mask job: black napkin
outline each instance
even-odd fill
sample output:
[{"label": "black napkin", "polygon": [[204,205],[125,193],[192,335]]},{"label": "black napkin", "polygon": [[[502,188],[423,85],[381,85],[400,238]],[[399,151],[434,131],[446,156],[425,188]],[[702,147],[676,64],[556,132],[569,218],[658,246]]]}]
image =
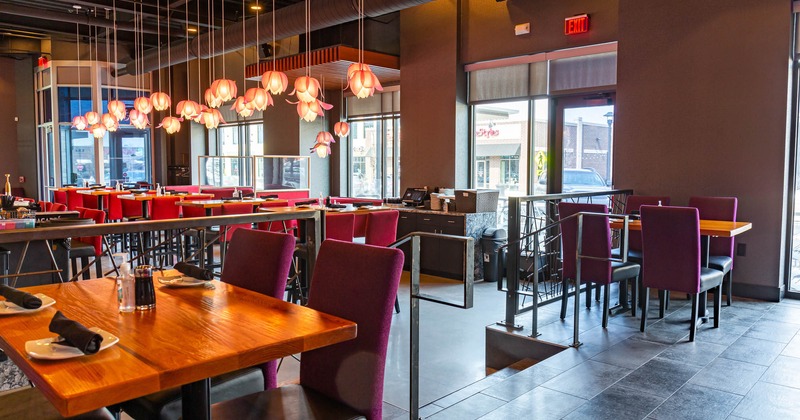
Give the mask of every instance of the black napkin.
[{"label": "black napkin", "polygon": [[19,306],[26,309],[36,309],[41,307],[42,303],[41,299],[29,293],[4,285],[0,284],[0,296],[6,297],[6,300]]},{"label": "black napkin", "polygon": [[318,201],[316,200],[307,200],[305,201],[299,201],[295,203],[295,206],[308,205],[313,205],[318,203]]},{"label": "black napkin", "polygon": [[197,279],[206,280],[213,280],[213,273],[211,270],[205,269],[183,262],[179,262],[172,267],[177,270],[183,274]]},{"label": "black napkin", "polygon": [[49,331],[58,334],[65,340],[62,344],[66,344],[77,348],[85,354],[93,354],[98,352],[103,340],[102,336],[88,329],[81,324],[64,316],[59,310],[52,319],[49,325]]}]

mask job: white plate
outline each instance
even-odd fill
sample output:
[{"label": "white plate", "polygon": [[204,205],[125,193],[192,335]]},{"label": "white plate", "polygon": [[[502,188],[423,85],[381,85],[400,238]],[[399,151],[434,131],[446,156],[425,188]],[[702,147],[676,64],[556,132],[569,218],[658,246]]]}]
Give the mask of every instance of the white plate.
[{"label": "white plate", "polygon": [[39,308],[33,309],[26,309],[19,306],[13,303],[5,301],[0,301],[0,315],[8,315],[28,313],[35,313],[55,304],[55,300],[43,294],[34,294],[42,300],[42,304]]},{"label": "white plate", "polygon": [[[25,349],[27,354],[32,358],[49,360],[56,360],[67,359],[86,355],[82,351],[74,347],[66,345],[55,344],[59,337],[52,337],[42,339],[29,341],[25,343]],[[117,337],[97,327],[90,328],[90,330],[100,334],[103,338],[99,351],[104,350],[116,344],[119,340]]]},{"label": "white plate", "polygon": [[171,277],[162,277],[158,279],[158,282],[163,285],[170,287],[194,287],[203,285],[207,283],[206,281],[186,276],[173,276]]}]

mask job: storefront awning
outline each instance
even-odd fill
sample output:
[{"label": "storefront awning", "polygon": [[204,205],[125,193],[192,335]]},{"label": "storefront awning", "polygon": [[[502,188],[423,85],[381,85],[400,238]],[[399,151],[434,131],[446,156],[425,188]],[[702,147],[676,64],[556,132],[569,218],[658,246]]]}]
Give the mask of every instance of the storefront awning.
[{"label": "storefront awning", "polygon": [[476,145],[475,157],[488,156],[519,156],[521,145],[512,143],[510,144],[480,144]]}]

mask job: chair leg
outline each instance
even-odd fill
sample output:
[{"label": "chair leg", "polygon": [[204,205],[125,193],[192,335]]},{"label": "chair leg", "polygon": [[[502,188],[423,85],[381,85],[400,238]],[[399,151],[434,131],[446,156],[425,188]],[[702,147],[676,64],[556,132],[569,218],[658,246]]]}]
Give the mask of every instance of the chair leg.
[{"label": "chair leg", "polygon": [[[607,284],[603,286],[604,290],[603,305],[602,327],[606,329],[608,324],[610,296],[609,295],[610,289],[610,285]],[[597,287],[598,291],[600,289],[599,284]]]},{"label": "chair leg", "polygon": [[102,268],[102,255],[100,256],[96,256],[94,265],[95,263],[96,278],[101,278],[103,277]]},{"label": "chair leg", "polygon": [[649,288],[644,286],[641,287],[642,297],[642,313],[640,327],[640,332],[645,332],[646,328],[646,321],[648,312],[649,300]]},{"label": "chair leg", "polygon": [[[82,270],[87,267],[89,262],[88,257],[81,257],[81,268]],[[83,273],[82,277],[85,281],[89,279],[89,270],[84,270]]]},{"label": "chair leg", "polygon": [[631,283],[631,308],[632,316],[636,318],[637,307],[638,303],[637,301],[637,297],[638,292],[637,288],[639,280],[639,276],[636,276]]},{"label": "chair leg", "polygon": [[72,270],[71,277],[76,275],[78,273],[77,266],[77,257],[75,258],[71,258],[71,264]]},{"label": "chair leg", "polygon": [[568,293],[568,282],[565,278],[562,281],[562,290],[561,303],[560,320],[564,320],[566,316]]},{"label": "chair leg", "polygon": [[723,283],[725,284],[726,300],[726,306],[731,306],[732,304],[732,275],[733,273],[732,268],[727,274],[725,279],[723,279]]},{"label": "chair leg", "polygon": [[[585,288],[586,286],[586,303],[585,305],[587,309],[591,309],[591,301],[592,291],[593,287],[591,282],[587,282]],[[597,294],[598,292],[599,294],[600,288],[598,285],[595,289]],[[576,293],[580,292],[579,291],[579,286],[576,286]]]},{"label": "chair leg", "polygon": [[397,296],[396,297],[395,302],[394,304],[396,313],[400,313],[400,309],[399,300]]},{"label": "chair leg", "polygon": [[691,302],[692,308],[691,312],[691,316],[690,337],[688,341],[693,342],[695,338],[696,329],[697,325],[698,305],[698,294],[692,294]]},{"label": "chair leg", "polygon": [[714,299],[714,329],[719,327],[720,314],[722,298],[722,290],[723,286],[721,284],[715,288]]},{"label": "chair leg", "polygon": [[[595,288],[595,301],[597,301],[599,302],[601,297],[600,295],[601,293],[599,285]],[[588,287],[588,282],[587,285]],[[588,299],[588,294],[587,297]],[[588,308],[588,305],[587,306]]]},{"label": "chair leg", "polygon": [[659,300],[659,317],[660,319],[664,318],[665,312],[666,291],[664,290],[659,290],[658,294]]}]

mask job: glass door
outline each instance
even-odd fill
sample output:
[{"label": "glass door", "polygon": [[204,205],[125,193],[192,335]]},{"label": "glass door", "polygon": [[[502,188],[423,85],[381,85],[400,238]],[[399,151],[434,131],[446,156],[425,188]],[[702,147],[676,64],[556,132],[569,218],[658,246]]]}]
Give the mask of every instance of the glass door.
[{"label": "glass door", "polygon": [[[552,179],[546,181],[549,193],[569,193],[592,192],[606,190],[612,186],[613,166],[613,129],[614,115],[613,94],[587,97],[556,98],[556,111],[555,140],[558,146],[554,149],[561,153],[557,160],[550,165],[550,169],[554,171]],[[560,163],[560,169],[556,169],[555,163]]]}]

